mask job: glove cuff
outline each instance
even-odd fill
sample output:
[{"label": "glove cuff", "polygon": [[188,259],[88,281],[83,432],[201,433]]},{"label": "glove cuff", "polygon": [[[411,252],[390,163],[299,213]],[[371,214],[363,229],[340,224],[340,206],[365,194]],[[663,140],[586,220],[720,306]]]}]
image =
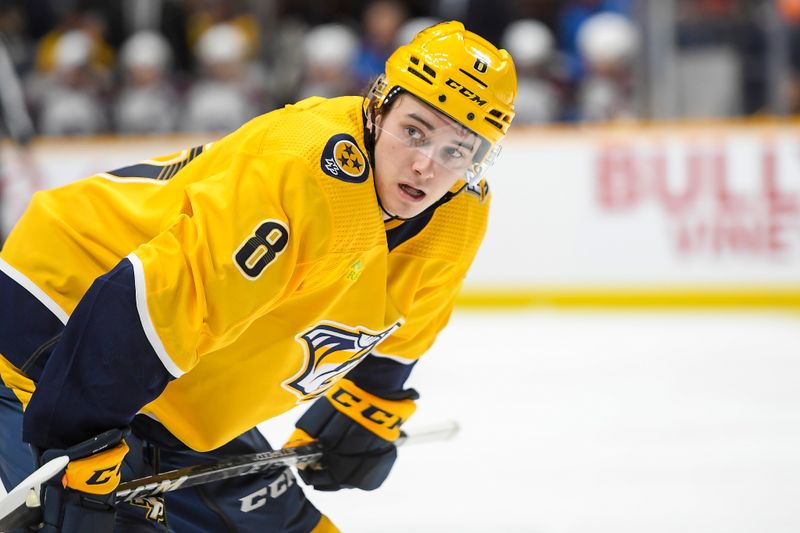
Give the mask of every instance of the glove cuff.
[{"label": "glove cuff", "polygon": [[65,487],[91,494],[101,495],[110,493],[116,489],[120,482],[120,470],[123,459],[130,449],[124,440],[115,447],[82,459],[75,460],[68,463],[62,482]]},{"label": "glove cuff", "polygon": [[342,379],[324,395],[334,408],[370,431],[387,441],[394,442],[400,435],[400,426],[416,411],[416,405],[412,399],[395,400],[388,400],[374,395],[363,390],[350,380]]},{"label": "glove cuff", "polygon": [[307,445],[313,443],[315,439],[302,429],[296,427],[285,444],[284,443],[283,448],[290,448]]},{"label": "glove cuff", "polygon": [[42,463],[59,456],[64,455],[68,456],[70,460],[60,481],[62,487],[76,490],[85,493],[97,495],[108,495],[116,489],[120,481],[120,472],[121,464],[129,449],[124,438],[129,432],[128,428],[110,430],[66,449],[49,449],[42,453],[40,458]]}]

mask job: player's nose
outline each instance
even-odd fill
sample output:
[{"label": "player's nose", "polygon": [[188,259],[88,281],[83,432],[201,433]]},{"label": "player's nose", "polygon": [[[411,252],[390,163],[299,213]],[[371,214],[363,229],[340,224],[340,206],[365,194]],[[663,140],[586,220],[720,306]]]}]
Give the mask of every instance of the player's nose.
[{"label": "player's nose", "polygon": [[416,176],[426,179],[431,179],[434,175],[434,161],[428,155],[421,151],[417,151],[412,162],[412,169]]}]

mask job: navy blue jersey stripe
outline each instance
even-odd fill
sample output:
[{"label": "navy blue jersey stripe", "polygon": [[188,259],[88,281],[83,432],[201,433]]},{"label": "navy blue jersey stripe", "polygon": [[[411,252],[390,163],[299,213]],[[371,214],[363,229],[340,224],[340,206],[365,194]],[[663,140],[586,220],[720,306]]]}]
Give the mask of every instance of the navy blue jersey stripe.
[{"label": "navy blue jersey stripe", "polygon": [[142,163],[120,168],[107,173],[120,178],[131,177],[157,179],[164,168],[163,166]]},{"label": "navy blue jersey stripe", "polygon": [[423,213],[411,219],[405,221],[400,225],[392,229],[386,231],[388,247],[390,252],[403,243],[412,238],[422,231],[427,225],[433,217],[434,211],[430,210]]},{"label": "navy blue jersey stripe", "polygon": [[61,321],[42,303],[29,292],[6,274],[0,270],[0,344],[0,354],[17,367],[25,372],[32,379],[37,379],[51,349],[64,327]]},{"label": "navy blue jersey stripe", "polygon": [[388,358],[374,356],[370,354],[346,375],[351,380],[364,390],[378,396],[386,397],[394,393],[402,390],[416,363],[403,364]]},{"label": "navy blue jersey stripe", "polygon": [[133,265],[124,258],[113,270],[95,281],[81,300],[70,318],[39,379],[36,390],[26,411],[23,427],[23,440],[44,449],[64,448],[87,439],[109,428],[128,426],[139,409],[160,395],[171,378],[149,342],[141,325],[136,305]]},{"label": "navy blue jersey stripe", "polygon": [[171,179],[174,175],[195,158],[203,152],[204,146],[200,145],[191,149],[188,157],[182,161],[168,165],[161,165],[145,163],[140,163],[124,167],[107,172],[109,174],[118,177],[124,178],[128,177],[135,178],[147,178],[162,181]]}]

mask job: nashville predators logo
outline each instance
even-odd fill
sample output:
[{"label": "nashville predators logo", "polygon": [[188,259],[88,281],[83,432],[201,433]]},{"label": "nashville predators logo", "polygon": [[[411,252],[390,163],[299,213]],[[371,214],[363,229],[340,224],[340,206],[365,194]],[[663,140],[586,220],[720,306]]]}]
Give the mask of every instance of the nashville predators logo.
[{"label": "nashville predators logo", "polygon": [[134,499],[130,501],[130,504],[134,506],[143,508],[147,519],[159,523],[165,523],[165,505],[164,498],[160,496],[150,496],[150,497]]},{"label": "nashville predators logo", "polygon": [[337,134],[330,138],[323,150],[321,161],[321,169],[329,176],[351,183],[362,183],[368,178],[369,165],[366,158],[353,137],[347,134]]},{"label": "nashville predators logo", "polygon": [[467,185],[466,192],[477,196],[482,203],[489,195],[489,187],[488,183],[484,178],[477,183],[473,185]]},{"label": "nashville predators logo", "polygon": [[282,383],[282,386],[297,396],[299,401],[306,401],[318,397],[355,366],[375,347],[400,327],[401,322],[396,323],[384,331],[374,332],[361,327],[352,328],[341,324],[325,322],[313,327],[309,330],[296,336],[295,339],[303,346],[306,357],[302,370],[288,380]]}]

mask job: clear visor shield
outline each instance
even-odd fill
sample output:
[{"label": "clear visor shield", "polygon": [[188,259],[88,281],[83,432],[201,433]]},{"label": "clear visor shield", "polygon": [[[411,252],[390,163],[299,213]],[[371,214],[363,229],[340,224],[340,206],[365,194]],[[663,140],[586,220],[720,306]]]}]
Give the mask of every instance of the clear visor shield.
[{"label": "clear visor shield", "polygon": [[470,185],[475,185],[495,161],[500,151],[500,145],[493,146],[486,140],[454,121],[447,119],[447,124],[432,125],[430,121],[407,116],[406,120],[385,122],[377,126],[380,135],[386,135],[392,137],[398,145],[409,151],[408,156],[422,161],[420,166],[428,166],[428,160],[436,173],[444,172],[464,180]]},{"label": "clear visor shield", "polygon": [[494,162],[500,151],[500,145],[491,146],[489,142],[456,123],[446,126],[428,128],[411,120],[409,124],[396,124],[378,126],[379,135],[388,135],[407,151],[410,157],[418,159],[423,158],[422,167],[427,166],[425,161],[429,161],[436,173],[447,173],[465,181],[470,185],[475,185]]},{"label": "clear visor shield", "polygon": [[[415,114],[411,113],[402,115],[399,119],[388,121],[378,120],[376,127],[378,134],[390,136],[408,151],[411,156],[422,156],[431,162],[435,170],[453,175],[465,181],[471,186],[477,184],[485,173],[495,162],[501,150],[499,143],[494,145],[465,126],[429,104],[423,104],[429,109],[428,113]],[[369,97],[384,101],[386,86],[382,77],[373,86]]]}]

